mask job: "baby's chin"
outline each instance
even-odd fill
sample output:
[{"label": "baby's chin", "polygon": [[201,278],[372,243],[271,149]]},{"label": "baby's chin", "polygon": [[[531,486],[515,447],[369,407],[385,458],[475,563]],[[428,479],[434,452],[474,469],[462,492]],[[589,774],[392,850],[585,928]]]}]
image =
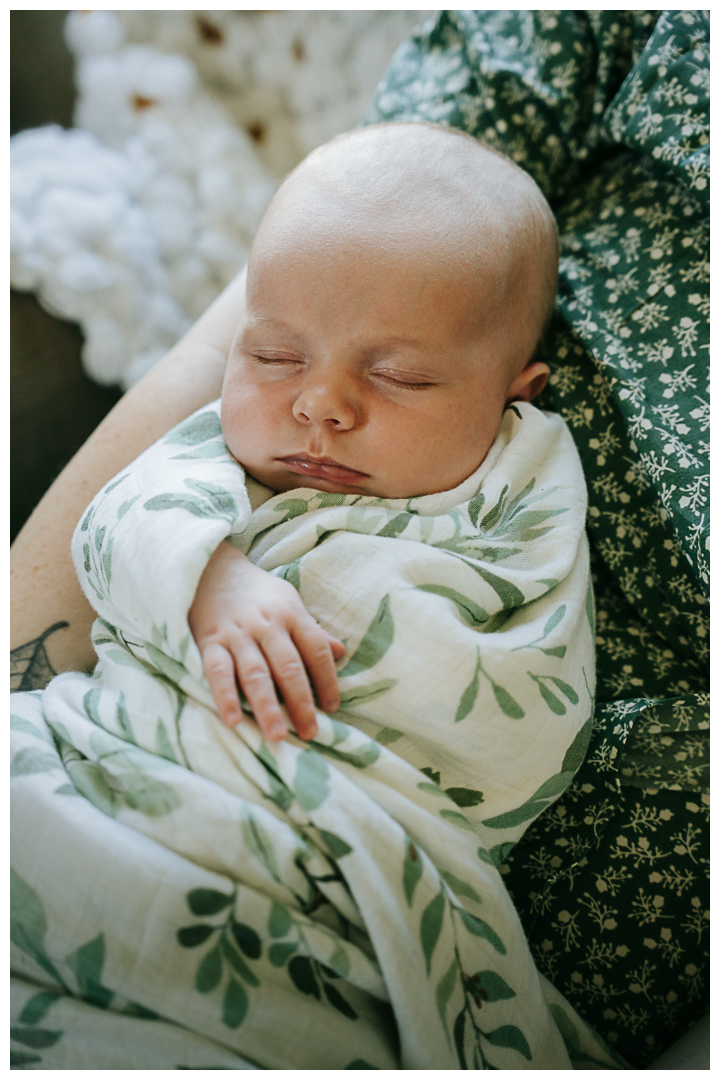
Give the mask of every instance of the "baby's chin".
[{"label": "baby's chin", "polygon": [[308,477],[297,474],[292,482],[284,483],[274,489],[281,493],[301,488],[310,489],[333,494],[383,497],[374,489],[364,486],[340,484],[314,477]]}]

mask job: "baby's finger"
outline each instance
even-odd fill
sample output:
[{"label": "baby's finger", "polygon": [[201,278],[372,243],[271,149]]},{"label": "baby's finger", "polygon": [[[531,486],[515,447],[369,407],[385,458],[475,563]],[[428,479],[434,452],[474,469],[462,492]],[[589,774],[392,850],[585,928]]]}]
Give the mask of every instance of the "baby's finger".
[{"label": "baby's finger", "polygon": [[342,641],[330,635],[327,635],[333,657],[336,661],[343,657],[346,651],[346,648]]},{"label": "baby's finger", "polygon": [[283,700],[297,734],[304,739],[314,738],[317,733],[317,723],[315,715],[315,706],[310,684],[303,660],[291,638],[286,633],[273,635],[271,640],[261,642],[265,655],[269,662],[275,682],[283,696]]},{"label": "baby's finger", "polygon": [[340,694],[334,658],[333,642],[342,649],[341,656],[344,651],[342,643],[331,637],[316,623],[309,621],[297,624],[293,631],[293,637],[311,678],[321,708],[325,711],[331,713],[336,711],[340,704]]},{"label": "baby's finger", "polygon": [[201,654],[204,671],[214,700],[222,721],[228,726],[236,726],[242,719],[243,715],[240,703],[236,680],[234,658],[220,642],[212,642],[204,647]]},{"label": "baby's finger", "polygon": [[238,648],[236,659],[238,679],[254,715],[259,728],[264,737],[271,741],[278,741],[286,737],[287,727],[281,712],[272,678],[265,658],[254,641],[248,641]]}]

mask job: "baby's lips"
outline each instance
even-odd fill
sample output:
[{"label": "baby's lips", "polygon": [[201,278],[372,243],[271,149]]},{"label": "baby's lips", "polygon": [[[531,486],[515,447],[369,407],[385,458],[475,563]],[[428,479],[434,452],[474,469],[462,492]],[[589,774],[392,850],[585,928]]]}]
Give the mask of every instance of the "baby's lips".
[{"label": "baby's lips", "polygon": [[298,474],[327,480],[331,482],[352,484],[369,478],[367,474],[331,461],[324,462],[297,456],[289,456],[279,460],[291,471]]}]

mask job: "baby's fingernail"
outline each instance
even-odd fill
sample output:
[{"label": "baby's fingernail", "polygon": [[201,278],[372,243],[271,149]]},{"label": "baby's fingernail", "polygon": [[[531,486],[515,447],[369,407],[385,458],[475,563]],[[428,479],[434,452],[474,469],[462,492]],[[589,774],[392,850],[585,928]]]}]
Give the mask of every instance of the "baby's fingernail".
[{"label": "baby's fingernail", "polygon": [[284,724],[280,720],[278,722],[271,724],[268,729],[268,737],[273,741],[278,741],[284,738],[287,734],[287,730]]}]

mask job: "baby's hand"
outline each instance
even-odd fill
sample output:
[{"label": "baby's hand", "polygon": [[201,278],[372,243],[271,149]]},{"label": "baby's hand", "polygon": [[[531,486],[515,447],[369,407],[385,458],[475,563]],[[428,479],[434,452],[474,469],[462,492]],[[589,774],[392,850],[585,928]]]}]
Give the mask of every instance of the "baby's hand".
[{"label": "baby's hand", "polygon": [[188,617],[190,627],[202,657],[203,668],[222,721],[231,727],[242,720],[237,684],[241,686],[264,737],[277,742],[288,734],[274,687],[278,687],[297,734],[308,740],[317,734],[314,702],[308,674],[312,680],[320,707],[331,714],[339,707],[340,699],[335,662],[346,652],[342,643],[325,632],[307,611],[293,586],[256,566],[229,543],[223,542],[212,556],[202,576]]}]

